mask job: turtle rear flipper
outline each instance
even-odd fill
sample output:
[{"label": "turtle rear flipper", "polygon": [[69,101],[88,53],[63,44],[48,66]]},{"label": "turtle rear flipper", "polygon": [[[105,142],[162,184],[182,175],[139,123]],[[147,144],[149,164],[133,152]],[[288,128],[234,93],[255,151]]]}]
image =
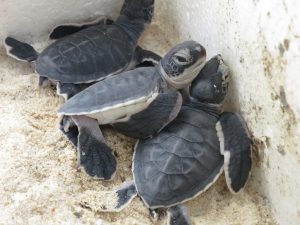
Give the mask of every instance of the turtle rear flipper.
[{"label": "turtle rear flipper", "polygon": [[76,84],[68,83],[57,82],[57,95],[62,96],[65,100],[66,101],[78,93],[82,90],[80,84]]},{"label": "turtle rear flipper", "polygon": [[23,61],[31,62],[36,60],[38,56],[38,54],[32,46],[26,43],[22,42],[19,41],[11,37],[7,37],[4,42],[5,47],[8,55],[18,60]]},{"label": "turtle rear flipper", "polygon": [[251,142],[246,125],[242,118],[236,113],[224,112],[226,113],[222,113],[219,121],[216,126],[217,131],[220,142],[221,152],[224,156],[224,169],[226,178],[226,182],[229,188],[232,193],[238,193],[245,185],[249,177],[252,163],[251,158]]},{"label": "turtle rear flipper", "polygon": [[114,176],[116,172],[117,163],[112,151],[105,143],[104,139],[98,124],[97,120],[84,116],[72,116],[71,118],[75,123],[79,131],[77,147],[78,151],[78,161],[80,166],[82,166],[86,173],[95,178],[100,179],[111,180]]},{"label": "turtle rear flipper", "polygon": [[115,207],[110,210],[112,211],[120,211],[125,208],[128,204],[130,204],[133,199],[137,196],[137,191],[135,185],[133,181],[129,181],[131,182],[126,182],[118,189],[114,192],[117,194],[117,203]]},{"label": "turtle rear flipper", "polygon": [[105,25],[113,24],[114,21],[106,18],[102,18],[95,21],[90,22],[86,23],[76,24],[65,24],[54,27],[49,36],[49,38],[53,40],[57,39],[62,38],[64,37],[80,31],[89,27],[102,24]]},{"label": "turtle rear flipper", "polygon": [[133,181],[128,181],[130,182],[126,182],[120,186],[117,190],[111,191],[88,191],[78,196],[76,201],[81,207],[86,208],[92,209],[93,211],[100,212],[118,212],[125,208],[133,199],[133,198],[137,196],[137,192]]},{"label": "turtle rear flipper", "polygon": [[192,225],[192,224],[189,217],[187,207],[183,205],[178,205],[176,206],[170,207],[167,211],[168,217],[167,221],[167,225]]}]

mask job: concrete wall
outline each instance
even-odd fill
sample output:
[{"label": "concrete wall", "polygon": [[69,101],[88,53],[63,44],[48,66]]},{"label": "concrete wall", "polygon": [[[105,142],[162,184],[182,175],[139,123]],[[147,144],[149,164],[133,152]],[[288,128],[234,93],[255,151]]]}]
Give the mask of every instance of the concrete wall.
[{"label": "concrete wall", "polygon": [[233,79],[227,108],[240,111],[246,120],[255,139],[256,147],[254,154],[255,165],[252,182],[256,183],[258,190],[268,198],[275,216],[279,223],[283,225],[292,225],[300,224],[300,200],[299,196],[300,176],[300,93],[299,87],[300,83],[299,75],[300,67],[300,0],[249,0],[239,1],[231,0],[227,1],[217,0],[213,1],[207,0],[173,1],[158,1],[159,13],[164,22],[164,31],[178,34],[169,36],[176,40],[194,39],[202,43],[206,47],[209,57],[220,52],[232,69]]},{"label": "concrete wall", "polygon": [[[228,104],[228,108],[240,111],[246,120],[250,130],[253,135],[256,148],[253,155],[255,163],[251,182],[255,184],[258,190],[268,198],[275,216],[280,224],[287,225],[300,224],[300,200],[299,196],[300,178],[300,92],[298,88],[300,84],[299,74],[300,68],[300,0],[246,0],[242,1],[232,0],[225,1],[219,0],[212,1],[208,0],[157,0],[155,24],[160,26],[169,38],[170,45],[188,39],[195,39],[206,47],[209,57],[221,53],[232,70],[233,77]],[[29,1],[13,0],[0,0],[0,42],[8,34],[32,43],[43,39],[53,26],[61,23],[81,21],[105,14],[115,17],[118,13],[122,0],[82,0],[74,1],[70,0],[60,1],[33,0]]]},{"label": "concrete wall", "polygon": [[50,32],[53,27],[62,23],[66,23],[80,22],[96,18],[102,15],[106,15],[114,17],[117,16],[123,1],[119,0],[75,0],[77,1],[67,0],[63,1],[57,0],[45,1],[47,0],[32,0],[28,1],[18,0],[0,0],[0,41],[7,35],[17,36],[23,40],[30,41],[33,39],[36,41]]}]

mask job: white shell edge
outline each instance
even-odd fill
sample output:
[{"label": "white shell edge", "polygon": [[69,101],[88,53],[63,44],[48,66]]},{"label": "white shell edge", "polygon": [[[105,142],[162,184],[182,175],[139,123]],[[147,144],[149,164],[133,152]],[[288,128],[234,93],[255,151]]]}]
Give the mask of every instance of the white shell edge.
[{"label": "white shell edge", "polygon": [[[226,183],[228,187],[228,188],[232,194],[238,194],[243,191],[243,190],[246,185],[246,183],[243,188],[242,188],[237,192],[232,189],[232,181],[230,177],[229,176],[229,168],[230,158],[231,156],[230,151],[226,150],[225,149],[225,140],[224,135],[220,121],[218,121],[216,125],[217,136],[218,136],[220,143],[220,151],[221,153],[224,157],[224,170]],[[250,171],[248,176],[249,177],[250,175]]]},{"label": "white shell edge", "polygon": [[[139,195],[143,201],[147,208],[153,209],[162,208],[168,208],[173,206],[178,205],[193,199],[197,197],[204,192],[210,188],[216,181],[222,173],[223,171],[223,165],[220,169],[219,173],[216,175],[212,182],[208,184],[199,192],[190,198],[188,198],[180,202],[174,204],[168,205],[159,205],[150,207],[143,197]],[[135,184],[134,164],[134,160],[136,152],[136,149],[138,145],[139,141],[139,139],[136,143],[135,148],[134,146],[134,151],[132,159],[132,168],[133,180]],[[138,194],[138,190],[136,188],[136,190]]]}]

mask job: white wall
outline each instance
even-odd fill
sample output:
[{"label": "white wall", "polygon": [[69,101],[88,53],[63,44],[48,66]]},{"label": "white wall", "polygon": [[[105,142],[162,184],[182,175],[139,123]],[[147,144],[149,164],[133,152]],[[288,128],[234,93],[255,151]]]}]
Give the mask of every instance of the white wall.
[{"label": "white wall", "polygon": [[252,133],[256,139],[256,144],[259,148],[254,153],[255,167],[253,173],[253,182],[257,183],[257,188],[269,199],[275,216],[280,224],[285,225],[300,224],[300,199],[299,195],[300,181],[300,92],[299,88],[300,84],[300,20],[299,16],[300,8],[300,0],[251,0],[237,1],[231,0],[227,1],[193,0],[188,1],[172,0],[168,1],[161,1],[156,5],[161,5],[159,13],[166,23],[162,23],[166,32],[174,33],[175,28],[180,40],[194,39],[202,43],[206,47],[209,57],[220,52],[232,70],[233,80],[230,92],[229,108],[239,110],[245,118]]},{"label": "white wall", "polygon": [[[156,0],[156,18],[154,23],[162,27],[168,37],[171,44],[188,39],[194,39],[200,42],[206,47],[209,57],[221,53],[232,70],[233,77],[228,104],[229,108],[239,110],[245,118],[258,146],[254,153],[255,165],[251,182],[255,183],[258,190],[268,198],[275,216],[280,224],[287,225],[300,224],[300,199],[298,194],[300,185],[300,122],[300,92],[298,88],[300,84],[299,72],[300,68],[300,0],[246,0],[242,1],[202,0]],[[70,0],[60,1],[32,0],[28,1],[14,0],[0,0],[0,42],[8,34],[33,43],[43,39],[54,25],[66,22],[75,22],[97,17],[98,15],[107,14],[115,17],[118,13],[122,0],[82,0],[74,1]]]},{"label": "white wall", "polygon": [[102,15],[106,15],[114,17],[117,16],[123,1],[119,0],[78,0],[74,1],[70,0],[53,0],[49,1],[45,0],[32,0],[28,1],[20,0],[0,0],[0,40],[9,34],[21,38],[22,35],[22,40],[30,41],[41,37],[49,33],[53,27],[62,23],[81,22],[84,20],[94,19]]}]

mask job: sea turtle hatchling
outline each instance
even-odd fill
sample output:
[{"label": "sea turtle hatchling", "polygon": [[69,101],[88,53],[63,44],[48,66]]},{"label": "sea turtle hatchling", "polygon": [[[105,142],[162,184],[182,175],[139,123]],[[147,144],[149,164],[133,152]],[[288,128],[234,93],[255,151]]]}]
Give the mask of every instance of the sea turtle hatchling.
[{"label": "sea turtle hatchling", "polygon": [[57,83],[57,93],[67,99],[81,91],[81,87],[79,84],[96,82],[105,78],[134,68],[137,64],[149,61],[156,63],[162,58],[151,51],[144,50],[137,45],[138,40],[147,25],[151,23],[154,9],[154,0],[125,0],[119,16],[115,22],[105,19],[100,20],[96,22],[78,25],[62,25],[55,28],[50,35],[50,39],[59,39],[51,44],[39,54],[33,47],[26,43],[21,42],[11,37],[7,37],[4,42],[7,50],[7,54],[16,59],[29,62],[35,62],[36,71],[40,78],[39,82],[40,86],[45,86],[50,80]]},{"label": "sea turtle hatchling", "polygon": [[[178,90],[187,87],[198,74],[205,64],[206,56],[206,51],[200,44],[194,41],[186,41],[176,46],[164,56],[158,65],[154,67],[144,67],[125,72],[117,76],[110,77],[93,85],[72,97],[60,108],[58,114],[63,116],[68,119],[62,121],[61,129],[66,136],[77,146],[78,152],[78,162],[91,177],[108,180],[112,178],[116,170],[116,160],[111,150],[106,144],[98,125],[121,123],[123,128],[129,122],[128,126],[135,126],[136,137],[140,131],[144,136],[148,131],[148,136],[158,132],[171,121],[175,118],[179,111],[182,103],[182,97]],[[140,123],[129,120],[136,114],[146,112],[148,115],[155,114],[150,111],[155,112],[156,116],[140,118]]]},{"label": "sea turtle hatchling", "polygon": [[107,194],[108,202],[103,202],[103,198],[93,198],[100,201],[89,202],[87,194],[82,194],[79,198],[80,205],[101,211],[121,211],[138,194],[152,213],[159,208],[168,208],[168,224],[177,225],[186,225],[191,224],[187,210],[183,203],[197,196],[209,188],[218,178],[224,170],[227,184],[231,192],[238,193],[245,185],[250,173],[251,165],[251,143],[245,123],[237,113],[225,112],[221,114],[221,106],[227,91],[229,72],[220,55],[209,60],[198,77],[193,81],[190,92],[190,100],[184,103],[178,116],[156,136],[151,139],[139,140],[135,148],[132,168],[134,180],[126,183],[116,191]]}]

